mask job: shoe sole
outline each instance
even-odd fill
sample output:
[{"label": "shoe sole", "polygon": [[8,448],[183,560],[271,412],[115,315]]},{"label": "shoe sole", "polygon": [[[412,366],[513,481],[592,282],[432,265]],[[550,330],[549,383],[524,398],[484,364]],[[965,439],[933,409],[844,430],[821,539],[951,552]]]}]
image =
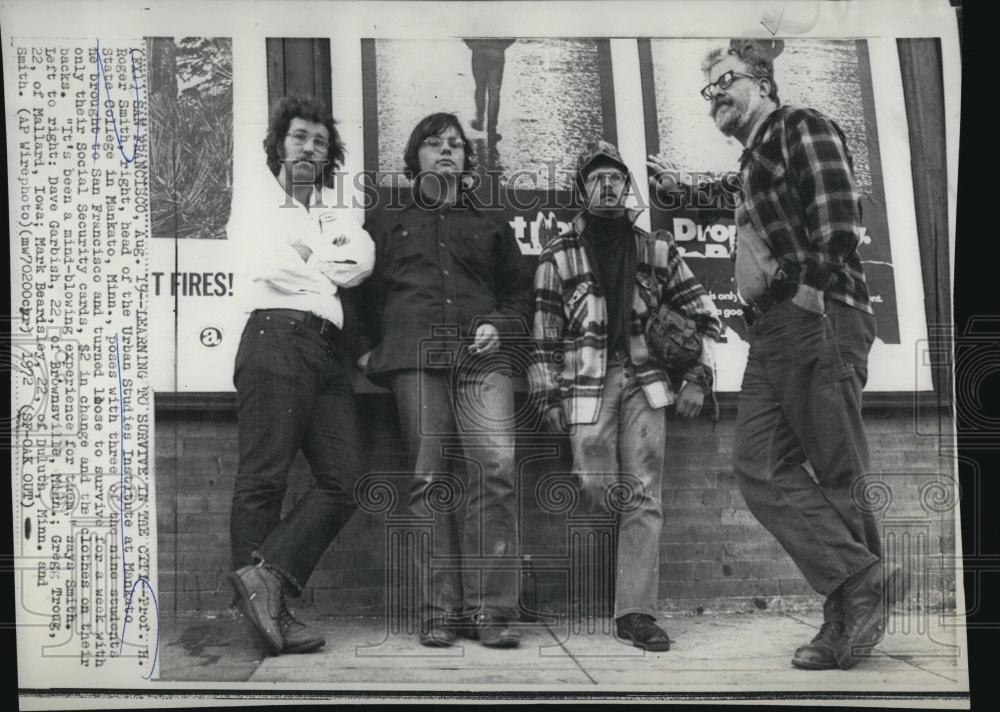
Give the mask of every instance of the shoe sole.
[{"label": "shoe sole", "polygon": [[671,643],[650,645],[641,643],[636,641],[630,637],[623,635],[619,635],[620,639],[635,647],[653,652],[666,652],[670,650]]},{"label": "shoe sole", "polygon": [[281,650],[282,654],[305,654],[314,652],[325,646],[326,641],[322,640],[311,644],[294,647],[286,647]]},{"label": "shoe sole", "polygon": [[250,596],[240,577],[231,571],[226,577],[232,588],[237,598],[237,604],[244,617],[246,627],[254,643],[258,648],[273,656],[280,655],[283,645],[276,645],[265,632],[261,621],[254,608],[249,602]]},{"label": "shoe sole", "polygon": [[820,663],[808,663],[792,658],[792,667],[796,667],[802,670],[837,670],[841,667],[838,665],[836,660],[832,660],[829,665],[824,665]]},{"label": "shoe sole", "polygon": [[831,660],[829,664],[815,663],[810,663],[793,658],[791,662],[792,665],[797,668],[811,670],[826,670],[837,669],[840,667],[835,660]]},{"label": "shoe sole", "polygon": [[514,648],[519,646],[521,642],[520,638],[515,639],[501,639],[495,642],[480,642],[485,647],[502,649],[509,648]]},{"label": "shoe sole", "polygon": [[442,648],[451,647],[455,642],[429,638],[420,638],[419,643],[426,647]]}]

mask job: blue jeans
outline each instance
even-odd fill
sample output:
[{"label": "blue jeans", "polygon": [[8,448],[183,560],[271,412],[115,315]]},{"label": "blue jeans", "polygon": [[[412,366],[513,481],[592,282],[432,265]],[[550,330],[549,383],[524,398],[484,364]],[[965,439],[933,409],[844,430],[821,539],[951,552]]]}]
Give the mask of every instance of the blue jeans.
[{"label": "blue jeans", "polygon": [[570,435],[574,471],[581,487],[582,503],[588,512],[617,516],[616,570],[614,618],[631,613],[642,613],[655,617],[658,591],[660,536],[663,521],[661,487],[665,455],[666,423],[665,409],[652,409],[631,367],[626,365],[609,365],[605,376],[600,410],[596,423],[571,425]]},{"label": "blue jeans", "polygon": [[733,461],[741,490],[751,512],[780,542],[813,588],[829,596],[849,577],[882,557],[879,525],[874,515],[857,507],[853,486],[869,469],[869,452],[861,414],[861,393],[867,378],[867,356],[875,335],[875,317],[835,300],[827,300],[826,315],[815,314],[785,299],[753,323],[749,333],[750,351],[741,391]]},{"label": "blue jeans", "polygon": [[409,514],[420,521],[433,523],[430,546],[418,545],[414,549],[418,612],[421,620],[448,619],[480,613],[516,618],[518,589],[517,504],[515,481],[515,441],[513,385],[508,373],[472,369],[453,374],[449,371],[411,370],[397,372],[390,378],[413,473],[408,499]]},{"label": "blue jeans", "polygon": [[[231,519],[232,564],[235,569],[263,560],[266,566],[284,575],[292,595],[300,594],[322,554],[356,509],[353,487],[362,470],[361,445],[350,374],[351,364],[348,354],[316,332],[291,319],[256,313],[247,322],[236,358],[234,380],[237,391],[239,470],[235,479]],[[315,483],[283,520],[280,514],[290,469],[300,449],[308,462]]]}]

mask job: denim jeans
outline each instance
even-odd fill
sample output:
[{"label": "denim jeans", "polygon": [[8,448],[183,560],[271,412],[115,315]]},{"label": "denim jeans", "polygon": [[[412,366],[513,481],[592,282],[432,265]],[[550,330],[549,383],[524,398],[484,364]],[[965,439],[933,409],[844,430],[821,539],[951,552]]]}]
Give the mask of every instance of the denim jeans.
[{"label": "denim jeans", "polygon": [[663,521],[661,484],[665,457],[666,409],[652,409],[631,367],[627,365],[609,365],[605,376],[601,406],[596,423],[571,425],[570,437],[574,472],[578,476],[584,508],[590,513],[617,515],[616,575],[614,618],[631,613],[642,613],[655,617],[658,591],[660,536]]},{"label": "denim jeans", "polygon": [[[350,374],[350,357],[318,333],[291,319],[256,313],[247,322],[236,358],[234,380],[237,391],[239,467],[235,480],[231,519],[232,566],[238,568],[260,561],[285,577],[292,595],[300,594],[320,557],[356,509],[353,487],[362,470],[361,445]],[[301,449],[311,469],[313,484],[283,520],[281,510],[290,468]]]},{"label": "denim jeans", "polygon": [[753,324],[749,333],[750,349],[740,397],[733,460],[739,485],[751,513],[778,539],[812,587],[822,594],[832,594],[846,579],[882,557],[879,525],[873,514],[857,507],[855,482],[869,470],[869,452],[861,414],[861,393],[867,378],[867,356],[875,335],[875,317],[837,301],[828,299],[825,316],[804,309],[787,300],[776,305]]},{"label": "denim jeans", "polygon": [[453,374],[449,371],[413,370],[395,372],[390,383],[396,400],[413,475],[408,498],[408,511],[417,520],[433,523],[430,547],[419,545],[414,550],[418,614],[423,622],[482,613],[516,618],[518,593],[517,504],[515,481],[515,442],[513,389],[511,377],[502,371],[470,370]]}]

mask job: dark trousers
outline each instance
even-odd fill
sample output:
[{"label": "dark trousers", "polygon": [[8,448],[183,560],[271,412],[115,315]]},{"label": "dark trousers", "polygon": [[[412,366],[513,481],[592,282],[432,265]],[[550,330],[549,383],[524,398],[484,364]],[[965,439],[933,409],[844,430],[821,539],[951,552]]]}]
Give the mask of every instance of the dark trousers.
[{"label": "dark trousers", "polygon": [[[293,595],[300,593],[323,553],[356,509],[353,487],[362,469],[360,436],[350,376],[350,357],[318,333],[291,319],[257,314],[248,319],[237,354],[234,381],[237,391],[239,454],[239,470],[235,479],[231,519],[232,566],[236,569],[259,561],[286,577]],[[315,482],[283,520],[280,515],[289,471],[299,450],[303,451]]]},{"label": "dark trousers", "polygon": [[482,123],[485,113],[487,116],[486,128],[490,132],[496,132],[500,103],[500,93],[502,84],[505,61],[504,50],[494,50],[474,49],[472,53],[472,69],[475,82],[474,96],[476,108],[476,119]]},{"label": "dark trousers", "polygon": [[418,614],[423,621],[481,613],[503,615],[513,619],[517,614],[518,570],[514,408],[512,378],[503,372],[472,370],[454,376],[450,371],[401,371],[392,376],[391,386],[399,411],[401,427],[408,444],[409,464],[414,471],[408,498],[409,513],[418,521],[432,524],[431,541],[417,546],[414,551]]},{"label": "dark trousers", "polygon": [[846,579],[882,557],[879,527],[874,515],[857,505],[864,499],[855,483],[868,472],[869,452],[861,414],[861,392],[867,378],[867,356],[875,335],[875,317],[834,300],[827,300],[827,315],[811,313],[786,299],[756,320],[749,332],[750,350],[739,402],[734,458],[739,485],[751,512],[782,544],[811,586],[822,594],[832,594]]}]

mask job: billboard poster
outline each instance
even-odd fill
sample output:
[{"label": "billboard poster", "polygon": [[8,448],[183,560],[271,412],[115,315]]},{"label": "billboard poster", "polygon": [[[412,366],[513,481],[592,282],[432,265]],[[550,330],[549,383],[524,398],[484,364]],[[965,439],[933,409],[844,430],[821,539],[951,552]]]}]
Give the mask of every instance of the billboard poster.
[{"label": "billboard poster", "polygon": [[[328,2],[2,0],[10,212],[11,530],[18,682],[22,708],[121,708],[169,699],[171,705],[398,699],[632,699],[900,704],[969,705],[966,624],[981,601],[964,593],[979,552],[962,557],[959,506],[979,506],[954,453],[956,429],[969,431],[981,376],[968,362],[996,345],[972,323],[960,338],[951,322],[961,67],[955,8],[945,0],[804,3],[712,2]],[[584,394],[588,386],[611,425],[581,429],[527,396],[526,379],[484,366],[487,387],[400,365],[394,393],[373,393],[336,326],[366,323],[335,294],[368,280],[371,252],[359,226],[410,190],[403,157],[413,127],[437,111],[453,113],[465,129],[475,166],[462,180],[489,218],[509,226],[515,240],[476,253],[505,260],[488,284],[473,273],[460,296],[431,297],[499,321],[475,300],[513,278],[512,260],[533,272],[545,247],[580,211],[574,170],[581,148],[598,138],[616,144],[632,178],[627,196],[642,229],[667,231],[724,318],[714,381],[720,409],[704,408],[696,386],[666,405],[612,350],[600,392],[569,349],[551,358]],[[831,360],[862,340],[784,337],[767,380],[790,393],[782,405],[754,393],[753,371],[735,417],[749,346],[733,282],[741,144],[718,131],[703,97],[705,54],[736,41],[758,43],[772,53],[781,103],[816,109],[844,129],[864,214],[860,250],[878,327],[861,409],[856,364]],[[505,608],[468,598],[410,627],[423,588],[411,573],[423,563],[470,590],[505,573]],[[336,155],[327,109],[347,150],[322,206],[272,180],[283,158],[290,174]],[[685,202],[653,201],[646,160],[669,162],[691,186]],[[862,621],[879,640],[840,638],[813,669],[817,627],[833,635],[838,599],[848,627]],[[241,564],[237,547],[259,523],[262,541],[285,529],[284,551],[305,571],[299,582],[265,544],[245,547],[258,566]],[[569,319],[598,315],[608,293],[576,277]],[[398,325],[428,324],[407,312],[439,272],[426,270],[418,287],[391,306]],[[283,97],[316,98],[302,114],[268,121]],[[445,230],[460,260],[486,229]],[[456,556],[423,546],[461,532],[469,545]],[[788,385],[799,369],[818,373],[815,392]],[[849,548],[855,554],[817,575],[811,564]],[[670,641],[650,634],[648,610],[670,627]],[[642,607],[622,604],[632,582],[645,589]],[[831,437],[840,389],[845,438]],[[308,341],[314,362],[294,362],[292,351]],[[810,531],[818,535],[805,556],[792,552]],[[410,240],[404,258],[424,256],[424,242]],[[260,297],[261,281],[281,292],[276,303]],[[305,608],[305,624],[286,606],[285,595]],[[309,281],[289,246],[320,276]],[[601,318],[579,351],[599,343]],[[343,260],[329,253],[345,245],[358,250]],[[252,309],[264,323],[243,332]],[[240,393],[233,375],[240,343]],[[511,535],[492,536],[500,518]]]},{"label": "billboard poster", "polygon": [[[574,158],[585,143],[600,137],[619,146],[635,177],[632,199],[644,211],[639,226],[670,231],[695,274],[710,291],[727,327],[718,354],[716,385],[721,392],[738,392],[746,357],[745,329],[732,280],[735,233],[732,204],[691,200],[674,204],[650,199],[644,164],[646,154],[661,154],[695,187],[714,180],[736,193],[741,145],[718,132],[699,93],[704,82],[700,64],[707,50],[730,43],[730,38],[634,38],[493,36],[483,33],[468,36],[372,37],[343,41],[263,38],[255,44],[211,37],[146,38],[150,64],[150,168],[152,344],[170,366],[153,374],[158,393],[232,393],[232,365],[247,310],[240,302],[241,237],[225,230],[233,213],[254,202],[249,176],[260,170],[268,109],[284,89],[330,96],[348,149],[338,193],[361,221],[409,184],[403,174],[403,154],[408,134],[421,118],[436,111],[454,112],[466,129],[476,165],[469,185],[479,205],[510,225],[529,271],[547,240],[565,230],[579,207],[573,187]],[[901,117],[902,89],[892,78],[899,68],[886,43],[866,40],[802,38],[774,42],[776,78],[782,103],[817,108],[843,128],[853,159],[863,216],[862,258],[879,327],[867,390],[893,393],[930,389],[929,370],[913,356],[913,345],[926,337],[922,282],[898,279],[898,273],[919,273],[911,189],[905,181],[890,181],[886,166],[908,165],[908,149],[894,133],[879,135],[884,116]],[[290,42],[313,42],[324,51],[295,49]],[[177,122],[179,112],[203,119]],[[412,57],[434,57],[432,62],[413,62]]]}]

